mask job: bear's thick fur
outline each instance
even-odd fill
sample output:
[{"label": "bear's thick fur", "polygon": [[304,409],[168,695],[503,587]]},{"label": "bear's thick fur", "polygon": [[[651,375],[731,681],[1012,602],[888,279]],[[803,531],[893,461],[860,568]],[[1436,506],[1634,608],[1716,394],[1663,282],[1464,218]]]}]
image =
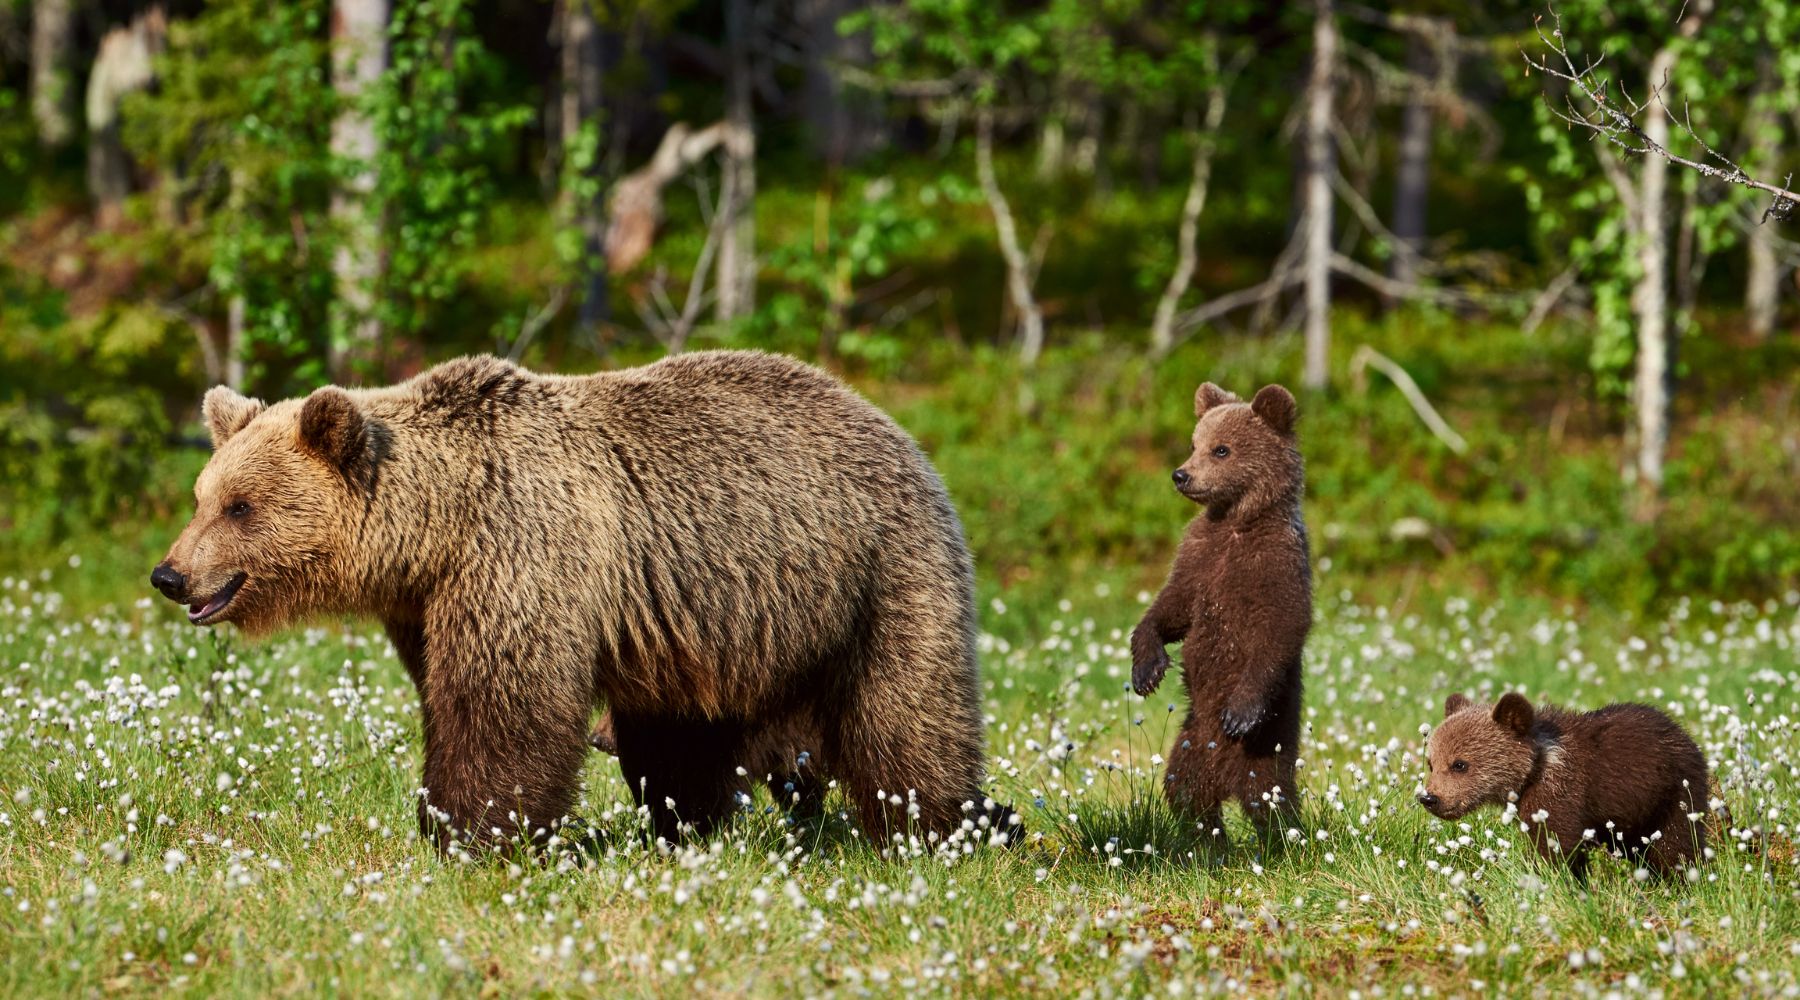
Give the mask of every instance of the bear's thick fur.
[{"label": "bear's thick fur", "polygon": [[745,351],[684,354],[641,368],[581,377],[539,376],[492,357],[459,358],[388,389],[327,388],[270,407],[221,387],[207,393],[204,409],[216,452],[196,483],[197,511],[154,580],[200,624],[232,621],[256,633],[315,614],[364,613],[380,618],[420,692],[425,742],[423,822],[443,843],[447,826],[482,840],[534,832],[564,815],[573,801],[594,706],[610,705],[622,771],[662,837],[686,823],[704,831],[729,813],[748,780],[736,773],[748,746],[770,731],[816,734],[810,763],[844,787],[866,828],[877,837],[908,824],[944,832],[962,823],[965,803],[983,799],[983,724],[978,691],[971,563],[958,518],[935,471],[905,431],[826,373],[789,359]]},{"label": "bear's thick fur", "polygon": [[1209,382],[1196,391],[1192,457],[1173,473],[1178,491],[1204,509],[1189,525],[1166,583],[1131,636],[1134,690],[1145,696],[1156,689],[1170,663],[1164,645],[1180,640],[1183,675],[1192,705],[1167,761],[1166,792],[1171,803],[1224,845],[1221,804],[1235,798],[1266,838],[1293,816],[1295,768],[1301,724],[1302,652],[1311,622],[1311,575],[1307,534],[1300,508],[1305,479],[1295,431],[1296,403],[1286,389],[1271,384],[1246,404]]},{"label": "bear's thick fur", "polygon": [[1681,727],[1658,709],[1638,704],[1616,704],[1583,714],[1546,705],[1536,709],[1521,694],[1507,693],[1491,707],[1455,694],[1446,699],[1444,721],[1432,732],[1428,746],[1429,778],[1418,801],[1436,816],[1453,821],[1480,807],[1515,800],[1519,820],[1528,826],[1541,856],[1565,859],[1578,879],[1584,876],[1590,846],[1645,858],[1654,870],[1664,875],[1682,870],[1704,851],[1709,785],[1705,756]]}]

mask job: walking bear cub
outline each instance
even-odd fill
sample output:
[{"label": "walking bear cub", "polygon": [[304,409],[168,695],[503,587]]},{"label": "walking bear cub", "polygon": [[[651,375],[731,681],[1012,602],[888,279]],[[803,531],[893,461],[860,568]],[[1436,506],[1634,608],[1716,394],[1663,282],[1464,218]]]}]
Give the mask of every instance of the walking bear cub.
[{"label": "walking bear cub", "polygon": [[814,764],[803,781],[838,780],[872,836],[915,824],[945,834],[966,822],[965,803],[982,801],[984,754],[970,557],[957,516],[933,467],[901,427],[826,373],[789,359],[749,352],[695,352],[634,369],[577,377],[540,376],[495,358],[459,358],[388,389],[321,388],[306,398],[266,405],[218,387],[203,404],[216,451],[196,483],[197,512],[151,580],[199,625],[231,621],[255,633],[318,614],[364,613],[381,620],[420,694],[424,742],[422,824],[442,842],[452,832],[482,840],[535,833],[565,814],[574,799],[595,705],[605,702],[624,778],[666,838],[686,823],[703,832],[728,815],[749,785],[742,765],[776,767],[799,732]]},{"label": "walking bear cub", "polygon": [[1443,820],[1454,820],[1481,806],[1516,801],[1518,814],[1545,859],[1560,854],[1578,879],[1585,876],[1588,849],[1595,844],[1645,859],[1660,875],[1680,871],[1703,853],[1709,776],[1702,752],[1678,724],[1656,709],[1638,704],[1616,704],[1583,714],[1546,705],[1536,710],[1521,694],[1508,693],[1490,707],[1454,693],[1445,702],[1445,719],[1431,735],[1428,747],[1430,774],[1419,803]]},{"label": "walking bear cub", "polygon": [[1179,640],[1190,709],[1169,756],[1165,787],[1170,803],[1223,843],[1221,804],[1235,798],[1265,837],[1292,814],[1296,760],[1301,722],[1302,654],[1312,617],[1308,540],[1301,509],[1304,477],[1295,428],[1297,409],[1293,395],[1276,384],[1261,389],[1249,404],[1207,382],[1196,393],[1193,455],[1172,474],[1177,491],[1203,508],[1185,533],[1168,580],[1132,634],[1133,688],[1143,696],[1155,691],[1170,663],[1164,645]]}]

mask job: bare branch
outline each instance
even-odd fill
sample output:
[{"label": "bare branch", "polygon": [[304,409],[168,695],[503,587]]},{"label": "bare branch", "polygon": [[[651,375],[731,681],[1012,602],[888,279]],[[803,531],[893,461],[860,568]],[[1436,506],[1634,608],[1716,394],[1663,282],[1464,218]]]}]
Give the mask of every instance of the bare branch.
[{"label": "bare branch", "polygon": [[[1552,25],[1547,33],[1542,15],[1535,20],[1537,34],[1549,54],[1536,57],[1520,49],[1528,69],[1565,83],[1594,110],[1582,113],[1571,99],[1565,98],[1566,110],[1560,110],[1545,97],[1550,112],[1571,127],[1584,129],[1631,154],[1656,156],[1721,182],[1761,191],[1773,196],[1782,206],[1771,213],[1782,219],[1800,199],[1800,193],[1755,179],[1744,168],[1703,141],[1691,126],[1691,116],[1678,120],[1662,96],[1669,83],[1666,72],[1643,101],[1633,101],[1620,83],[1617,101],[1609,94],[1614,82],[1597,75],[1604,57],[1595,57],[1579,68],[1570,53],[1560,16],[1553,7],[1548,9]],[[1654,102],[1673,124],[1679,125],[1707,154],[1701,161],[1679,155],[1653,138],[1637,120]],[[1677,31],[1684,40],[1695,36],[1712,4],[1708,1],[1691,17],[1680,18]]]},{"label": "bare branch", "polygon": [[1353,353],[1350,367],[1352,379],[1359,387],[1366,389],[1365,368],[1373,367],[1387,376],[1401,392],[1415,412],[1438,439],[1458,455],[1466,453],[1468,443],[1442,417],[1426,398],[1410,375],[1394,361],[1364,343]]}]

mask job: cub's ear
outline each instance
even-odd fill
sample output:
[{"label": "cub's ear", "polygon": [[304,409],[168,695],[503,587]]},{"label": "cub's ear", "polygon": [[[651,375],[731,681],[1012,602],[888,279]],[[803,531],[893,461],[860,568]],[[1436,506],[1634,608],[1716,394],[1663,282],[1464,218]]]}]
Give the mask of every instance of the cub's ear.
[{"label": "cub's ear", "polygon": [[265,404],[260,400],[243,396],[227,386],[219,385],[208,391],[203,398],[202,415],[208,429],[214,449],[218,449],[265,409]]},{"label": "cub's ear", "polygon": [[1195,395],[1195,414],[1197,418],[1213,407],[1227,403],[1237,402],[1238,398],[1233,394],[1222,389],[1210,382],[1201,385]]},{"label": "cub's ear", "polygon": [[317,390],[308,397],[302,407],[299,424],[299,435],[301,444],[338,469],[348,469],[363,457],[366,449],[366,420],[351,396],[340,387],[326,386]]},{"label": "cub's ear", "polygon": [[1253,412],[1280,435],[1292,437],[1297,416],[1297,404],[1291,393],[1280,385],[1268,385],[1258,392],[1251,403]]},{"label": "cub's ear", "polygon": [[1534,720],[1534,710],[1529,701],[1520,694],[1509,692],[1497,702],[1493,711],[1493,720],[1500,725],[1522,735],[1528,733]]},{"label": "cub's ear", "polygon": [[1444,715],[1446,719],[1470,705],[1470,700],[1461,693],[1453,693],[1446,699],[1444,707]]}]

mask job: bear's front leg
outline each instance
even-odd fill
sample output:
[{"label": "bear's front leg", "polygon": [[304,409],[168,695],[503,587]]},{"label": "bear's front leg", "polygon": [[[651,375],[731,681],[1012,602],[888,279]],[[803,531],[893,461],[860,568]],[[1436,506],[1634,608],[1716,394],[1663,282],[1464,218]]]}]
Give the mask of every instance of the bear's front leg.
[{"label": "bear's front leg", "polygon": [[490,845],[519,838],[538,841],[567,813],[574,800],[580,769],[588,751],[586,727],[591,704],[591,684],[584,670],[564,665],[545,635],[529,636],[511,630],[471,642],[468,635],[441,635],[427,630],[428,669],[420,696],[431,724],[426,738],[424,778],[419,811],[422,832],[444,850],[454,839]]},{"label": "bear's front leg", "polygon": [[1185,636],[1188,629],[1188,617],[1185,607],[1185,595],[1172,585],[1165,588],[1158,596],[1131,635],[1131,651],[1133,663],[1132,682],[1134,691],[1141,696],[1147,696],[1157,689],[1171,664],[1165,645]]}]

